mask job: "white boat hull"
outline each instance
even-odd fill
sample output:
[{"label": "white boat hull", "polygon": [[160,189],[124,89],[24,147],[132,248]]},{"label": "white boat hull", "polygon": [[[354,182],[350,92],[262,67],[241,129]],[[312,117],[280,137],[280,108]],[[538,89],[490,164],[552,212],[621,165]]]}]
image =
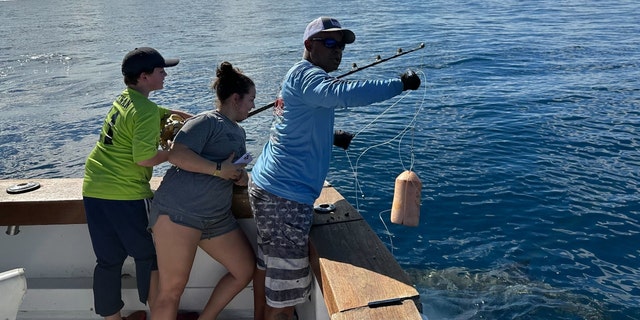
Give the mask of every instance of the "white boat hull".
[{"label": "white boat hull", "polygon": [[[92,273],[96,263],[86,224],[67,225],[21,226],[17,235],[0,234],[1,251],[3,258],[0,262],[0,270],[7,270],[24,267],[27,286],[26,294],[19,308],[17,319],[101,319],[93,311]],[[181,300],[180,309],[187,311],[197,311],[202,309],[219,279],[226,273],[226,269],[199,249],[196,256],[188,284]],[[132,258],[128,258],[125,262],[122,273],[124,307],[121,314],[126,315],[138,310],[148,310],[148,307],[139,301],[135,281],[135,266]],[[231,301],[221,316],[222,319],[253,319],[253,288],[251,284]],[[297,313],[306,315],[305,319],[328,319],[328,314],[321,294],[315,293],[311,300],[317,302],[301,305]],[[240,219],[240,224],[247,234],[255,234],[255,225],[251,219]],[[317,282],[313,290],[318,289]],[[12,319],[4,316],[0,319]]]}]

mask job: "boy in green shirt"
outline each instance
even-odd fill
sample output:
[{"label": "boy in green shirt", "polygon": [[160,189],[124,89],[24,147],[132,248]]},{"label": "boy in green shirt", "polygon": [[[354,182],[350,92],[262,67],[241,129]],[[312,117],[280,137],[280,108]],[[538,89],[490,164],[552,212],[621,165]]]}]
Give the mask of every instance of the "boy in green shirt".
[{"label": "boy in green shirt", "polygon": [[128,52],[122,63],[122,73],[127,87],[115,100],[104,121],[99,140],[91,152],[85,164],[85,172],[83,184],[83,197],[88,227],[97,261],[93,279],[94,304],[96,313],[108,319],[121,320],[120,311],[124,305],[121,296],[121,273],[123,264],[128,255],[135,259],[139,298],[142,303],[153,303],[158,279],[156,256],[151,234],[147,231],[149,202],[153,196],[149,183],[154,166],[167,161],[168,151],[158,149],[161,129],[161,119],[173,113],[180,115],[186,120],[191,114],[164,109],[148,99],[149,93],[163,88],[166,73],[164,68],[178,65],[179,59],[164,59],[154,48],[142,47]]}]

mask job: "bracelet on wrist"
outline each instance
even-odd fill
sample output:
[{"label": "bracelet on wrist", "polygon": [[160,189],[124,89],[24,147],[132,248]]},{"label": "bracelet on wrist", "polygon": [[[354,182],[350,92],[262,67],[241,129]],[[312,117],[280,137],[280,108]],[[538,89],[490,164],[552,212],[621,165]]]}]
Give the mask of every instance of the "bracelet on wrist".
[{"label": "bracelet on wrist", "polygon": [[222,166],[221,162],[216,162],[216,168],[213,172],[212,175],[215,176],[220,176],[221,170],[221,164]]}]

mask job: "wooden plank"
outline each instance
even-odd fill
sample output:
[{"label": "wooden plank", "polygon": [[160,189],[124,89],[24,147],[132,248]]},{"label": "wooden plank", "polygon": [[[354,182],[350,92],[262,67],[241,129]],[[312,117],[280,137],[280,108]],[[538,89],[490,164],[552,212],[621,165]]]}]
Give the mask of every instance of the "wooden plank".
[{"label": "wooden plank", "polygon": [[34,181],[40,183],[40,188],[28,192],[17,194],[10,194],[5,191],[0,192],[0,225],[6,226],[13,225],[37,225],[60,224],[82,224],[86,222],[82,200],[82,179],[77,179],[69,178],[67,179],[12,180],[0,180],[0,189],[5,190],[11,186],[30,181]]},{"label": "wooden plank", "polygon": [[343,222],[350,221],[363,220],[362,216],[346,200],[335,188],[329,187],[324,187],[320,196],[315,203],[316,206],[325,205],[335,205],[335,210],[327,213],[321,212],[317,212],[314,216],[314,225],[319,225]]},{"label": "wooden plank", "polygon": [[370,320],[411,319],[422,319],[422,318],[413,301],[409,300],[405,300],[396,304],[395,304],[373,308],[365,307],[336,313],[331,316],[331,320],[361,320],[366,319]]},{"label": "wooden plank", "polygon": [[[63,224],[85,224],[86,220],[82,198],[82,178],[62,178],[60,179],[18,180],[0,180],[0,226],[42,225]],[[237,219],[252,218],[246,187],[235,187],[233,197],[232,210]],[[40,183],[40,189],[18,194],[8,194],[5,190],[14,185],[23,183],[33,181]],[[162,179],[161,177],[153,177],[150,182],[153,190],[157,189]]]},{"label": "wooden plank", "polygon": [[[311,264],[322,290],[326,305],[331,316],[340,313],[348,313],[355,309],[359,315],[369,309],[376,314],[382,312],[368,306],[387,301],[392,301],[398,303],[398,309],[393,304],[384,310],[395,316],[378,318],[379,319],[420,319],[418,311],[421,307],[419,300],[419,294],[412,284],[408,276],[401,268],[393,256],[370,227],[363,219],[313,225],[310,237],[311,246]],[[339,202],[345,200],[332,188],[324,188],[321,196],[315,204],[322,203],[328,199]],[[417,317],[404,317],[406,312],[401,301],[410,301],[416,311]],[[355,319],[377,319],[366,316],[352,318]],[[355,212],[354,208],[349,205],[348,212]],[[342,208],[337,210],[336,214],[340,216]]]}]

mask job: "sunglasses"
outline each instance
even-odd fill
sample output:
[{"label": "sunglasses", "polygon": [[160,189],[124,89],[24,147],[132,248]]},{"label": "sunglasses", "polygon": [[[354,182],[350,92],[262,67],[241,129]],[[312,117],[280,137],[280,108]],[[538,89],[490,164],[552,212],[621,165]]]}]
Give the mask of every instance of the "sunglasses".
[{"label": "sunglasses", "polygon": [[330,38],[313,38],[310,40],[315,41],[323,41],[324,46],[327,48],[332,49],[337,47],[342,50],[345,48],[346,44],[345,42],[338,41],[334,39]]}]

